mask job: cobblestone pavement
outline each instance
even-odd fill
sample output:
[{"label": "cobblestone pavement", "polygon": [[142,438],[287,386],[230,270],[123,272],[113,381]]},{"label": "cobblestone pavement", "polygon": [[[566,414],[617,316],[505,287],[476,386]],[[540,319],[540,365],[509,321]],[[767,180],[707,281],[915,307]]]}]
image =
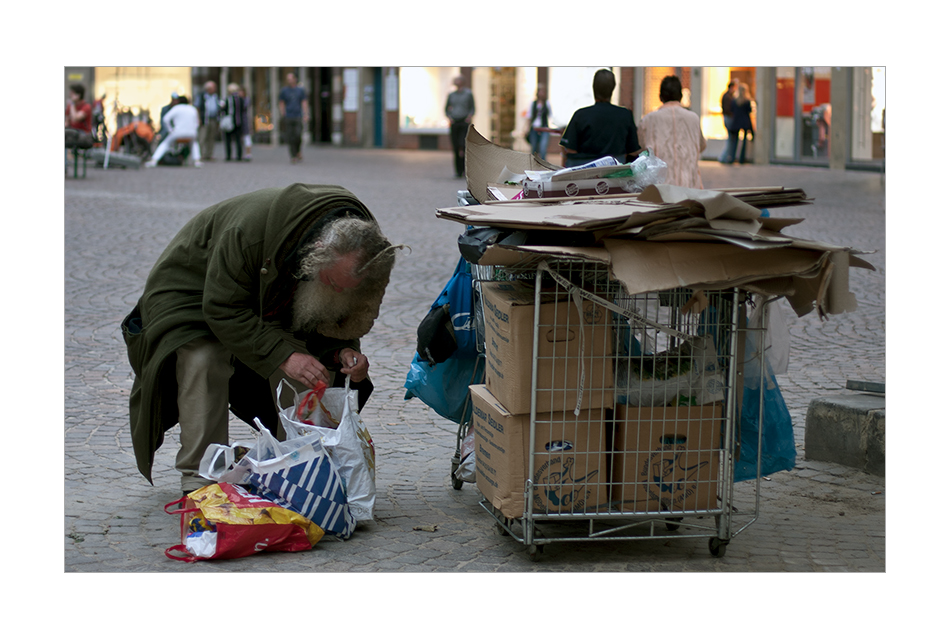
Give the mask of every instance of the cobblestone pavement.
[{"label": "cobblestone pavement", "polygon": [[[449,476],[457,428],[415,399],[405,402],[403,385],[414,348],[416,326],[452,272],[458,257],[455,240],[462,227],[434,217],[435,208],[454,205],[463,181],[453,178],[450,155],[443,152],[307,148],[303,164],[290,165],[285,148],[255,148],[253,162],[225,163],[219,145],[217,159],[198,169],[89,170],[87,179],[65,181],[65,357],[64,570],[68,572],[730,572],[883,572],[885,568],[885,480],[857,469],[806,460],[802,448],[805,412],[812,398],[842,392],[847,379],[883,381],[885,360],[885,238],[884,183],[879,174],[791,167],[727,166],[704,162],[702,168],[706,187],[777,185],[802,187],[815,204],[773,211],[775,215],[806,218],[791,234],[877,251],[867,257],[877,271],[852,270],[852,288],[859,301],[859,310],[820,322],[815,313],[799,319],[787,310],[792,342],[790,371],[778,379],[794,419],[800,455],[796,467],[761,483],[760,518],[732,540],[724,557],[712,558],[704,539],[676,537],[630,542],[555,543],[546,547],[541,561],[531,562],[518,541],[496,534],[492,519],[478,506],[479,494],[472,483],[454,491]],[[342,184],[367,203],[392,241],[412,245],[412,255],[400,256],[378,325],[364,342],[378,390],[363,414],[376,444],[378,469],[376,521],[362,525],[349,542],[322,541],[310,552],[264,554],[238,560],[185,564],[165,558],[163,550],[179,541],[177,520],[162,508],[180,494],[173,463],[178,428],[171,430],[156,459],[153,487],[136,472],[129,434],[127,404],[132,379],[118,325],[140,295],[147,274],[164,246],[185,221],[210,204],[254,189],[297,182]],[[232,437],[250,436],[250,428],[234,420]],[[752,499],[750,483],[736,486],[739,501]]]}]

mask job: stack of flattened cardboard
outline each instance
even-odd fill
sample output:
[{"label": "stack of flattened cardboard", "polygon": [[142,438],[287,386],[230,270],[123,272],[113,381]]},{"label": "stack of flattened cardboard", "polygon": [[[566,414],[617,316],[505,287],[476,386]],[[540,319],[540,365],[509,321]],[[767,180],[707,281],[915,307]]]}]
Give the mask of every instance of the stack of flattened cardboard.
[{"label": "stack of flattened cardboard", "polygon": [[500,177],[540,168],[537,158],[493,145],[470,128],[466,158],[468,187],[479,205],[438,209],[437,217],[467,225],[521,231],[513,234],[517,241],[500,242],[487,247],[477,263],[485,265],[529,267],[546,260],[562,258],[583,259],[606,264],[612,277],[623,284],[629,295],[675,288],[720,289],[736,286],[771,296],[785,296],[799,317],[816,309],[821,317],[856,309],[856,301],[849,289],[849,267],[874,268],[853,249],[794,237],[782,232],[803,219],[763,217],[762,210],[810,203],[802,189],[780,187],[704,190],[653,184],[637,195],[568,197],[549,200],[511,200],[521,187],[498,182]]}]

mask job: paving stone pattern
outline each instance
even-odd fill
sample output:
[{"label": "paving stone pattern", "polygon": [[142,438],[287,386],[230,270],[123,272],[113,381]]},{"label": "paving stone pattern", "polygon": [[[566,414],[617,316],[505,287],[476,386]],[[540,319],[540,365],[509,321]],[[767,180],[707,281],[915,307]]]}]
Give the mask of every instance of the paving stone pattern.
[{"label": "paving stone pattern", "polygon": [[[852,270],[852,289],[859,301],[859,310],[821,322],[815,313],[798,318],[783,304],[791,332],[791,364],[779,381],[793,417],[800,455],[796,467],[761,483],[760,517],[732,540],[723,558],[712,558],[704,539],[670,537],[661,539],[550,544],[538,562],[529,561],[522,544],[496,533],[493,521],[478,504],[479,496],[473,483],[454,491],[449,474],[457,427],[415,399],[405,402],[403,385],[414,348],[416,326],[452,272],[458,257],[456,239],[462,226],[435,218],[435,208],[454,205],[464,181],[454,178],[448,152],[306,148],[304,162],[291,166],[285,148],[255,148],[253,162],[226,163],[219,145],[216,160],[199,169],[163,167],[137,170],[89,169],[87,179],[65,179],[65,459],[64,568],[67,572],[798,572],[824,571],[881,572],[885,569],[885,480],[853,468],[801,458],[805,415],[810,399],[843,391],[846,380],[884,381],[885,303],[884,182],[878,174],[791,167],[725,166],[705,161],[701,167],[706,187],[777,185],[801,187],[815,200],[813,205],[776,210],[774,215],[807,218],[790,233],[878,252],[867,256],[877,271]],[[363,414],[376,444],[378,467],[376,521],[362,524],[349,542],[322,541],[311,552],[263,554],[236,560],[186,564],[166,559],[163,551],[178,542],[178,519],[163,512],[163,506],[179,496],[179,479],[173,467],[178,427],[171,430],[156,457],[153,487],[135,469],[128,425],[127,401],[133,380],[118,325],[139,297],[149,270],[169,240],[188,219],[207,206],[247,191],[297,182],[341,184],[367,203],[392,241],[411,245],[413,253],[400,255],[376,328],[364,341],[377,390]],[[233,419],[232,438],[251,437],[251,428]],[[751,482],[736,485],[739,502],[752,499]]]}]

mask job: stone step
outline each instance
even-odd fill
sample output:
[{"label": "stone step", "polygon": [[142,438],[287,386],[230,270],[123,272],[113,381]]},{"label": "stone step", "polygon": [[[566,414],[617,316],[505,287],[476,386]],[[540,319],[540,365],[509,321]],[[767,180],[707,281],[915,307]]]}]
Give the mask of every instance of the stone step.
[{"label": "stone step", "polygon": [[859,394],[855,393],[822,397],[811,401],[806,415],[805,434],[805,457],[810,460],[827,461],[858,468],[881,477],[885,475],[885,397],[879,394]]}]

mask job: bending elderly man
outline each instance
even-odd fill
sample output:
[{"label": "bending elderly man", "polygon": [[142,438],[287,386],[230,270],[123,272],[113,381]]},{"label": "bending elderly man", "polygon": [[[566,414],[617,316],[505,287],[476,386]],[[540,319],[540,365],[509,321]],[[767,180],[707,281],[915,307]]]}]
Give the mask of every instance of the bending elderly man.
[{"label": "bending elderly man", "polygon": [[151,482],[155,450],[162,444],[165,432],[179,422],[181,447],[175,460],[183,492],[194,491],[210,482],[198,475],[198,463],[210,443],[228,444],[228,410],[252,426],[255,417],[281,437],[275,391],[281,377],[290,379],[299,388],[313,387],[318,381],[340,386],[349,374],[352,386],[359,391],[361,409],[372,390],[367,357],[360,352],[359,339],[369,332],[377,316],[395,259],[395,248],[382,234],[374,217],[358,199],[340,186],[297,185],[267,189],[229,199],[200,212],[180,230],[150,272],[143,295],[122,326],[135,379],[130,399],[131,436],[139,470]]}]

